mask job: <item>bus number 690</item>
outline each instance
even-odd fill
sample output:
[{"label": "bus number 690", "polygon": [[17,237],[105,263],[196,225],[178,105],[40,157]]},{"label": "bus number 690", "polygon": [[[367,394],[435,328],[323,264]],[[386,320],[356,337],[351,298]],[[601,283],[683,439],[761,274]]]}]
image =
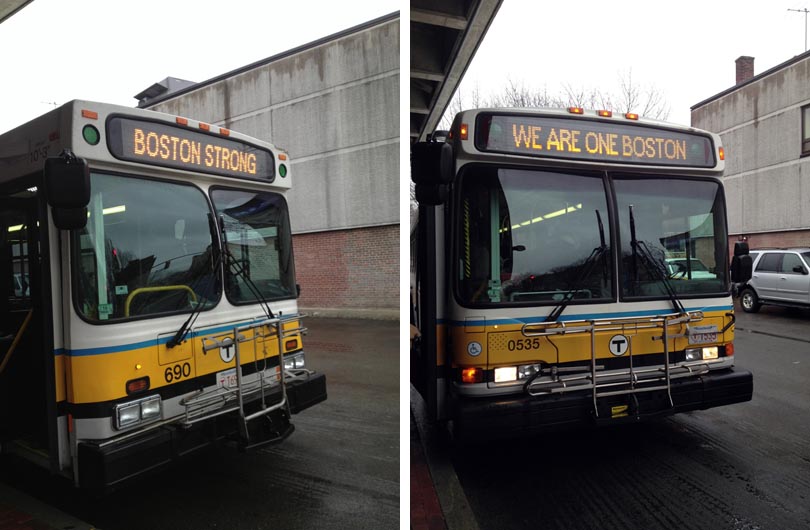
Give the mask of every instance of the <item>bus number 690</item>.
[{"label": "bus number 690", "polygon": [[191,368],[190,363],[186,362],[184,363],[175,365],[167,367],[164,373],[164,376],[167,383],[170,383],[174,381],[189,377],[191,372]]}]

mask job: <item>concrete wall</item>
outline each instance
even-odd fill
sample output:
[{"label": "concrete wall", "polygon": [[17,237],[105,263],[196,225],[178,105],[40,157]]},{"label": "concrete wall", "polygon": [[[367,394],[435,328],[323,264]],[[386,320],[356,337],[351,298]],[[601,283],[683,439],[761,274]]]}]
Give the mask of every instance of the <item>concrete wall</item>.
[{"label": "concrete wall", "polygon": [[810,157],[801,159],[801,107],[810,103],[810,57],[806,57],[762,76],[693,110],[691,125],[721,134],[726,154],[726,168],[724,182],[727,196],[729,219],[729,230],[733,240],[744,235],[761,234],[755,239],[748,242],[753,246],[810,245]]},{"label": "concrete wall", "polygon": [[[222,77],[150,107],[154,110],[199,119],[266,140],[290,153],[293,190],[288,194],[299,283],[304,291],[299,304],[305,308],[380,310],[395,315],[398,310],[398,279],[400,174],[399,167],[399,17],[384,17],[382,21],[342,33]],[[396,251],[395,263],[388,261],[371,277],[361,270],[350,271],[347,267],[374,267],[373,255],[389,256],[392,249]],[[331,277],[330,290],[345,290],[342,296],[318,295]],[[336,245],[340,245],[342,263],[334,264]],[[327,269],[341,270],[346,274],[330,274]],[[323,236],[303,238],[305,234],[323,233]],[[317,270],[324,270],[324,278],[317,277]],[[367,279],[358,283],[355,276]],[[314,239],[322,244],[309,244]]]}]

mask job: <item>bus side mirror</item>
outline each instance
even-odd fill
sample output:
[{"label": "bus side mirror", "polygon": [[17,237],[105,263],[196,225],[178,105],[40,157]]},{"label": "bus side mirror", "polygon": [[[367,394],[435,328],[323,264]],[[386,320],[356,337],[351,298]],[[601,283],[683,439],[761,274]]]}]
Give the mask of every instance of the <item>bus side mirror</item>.
[{"label": "bus side mirror", "polygon": [[426,142],[418,142],[413,145],[411,151],[411,177],[416,186],[416,197],[419,204],[434,205],[442,204],[448,199],[449,185],[453,179],[453,148],[449,143]]},{"label": "bus side mirror", "polygon": [[58,229],[65,230],[82,229],[87,223],[87,208],[90,198],[90,176],[89,167],[85,159],[78,158],[66,149],[59,156],[46,159],[44,171],[45,196],[48,203],[51,207],[54,223]]},{"label": "bus side mirror", "polygon": [[735,283],[745,283],[751,279],[752,275],[752,268],[753,260],[749,254],[748,242],[739,241],[735,243],[734,252],[731,265],[731,280]]}]

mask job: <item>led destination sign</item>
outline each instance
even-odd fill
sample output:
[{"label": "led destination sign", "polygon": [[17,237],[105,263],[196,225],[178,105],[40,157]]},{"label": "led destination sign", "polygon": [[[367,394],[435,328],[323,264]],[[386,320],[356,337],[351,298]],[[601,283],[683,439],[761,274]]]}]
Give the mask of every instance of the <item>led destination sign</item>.
[{"label": "led destination sign", "polygon": [[558,118],[502,115],[480,115],[477,121],[476,146],[481,151],[505,152],[523,155],[608,162],[708,168],[714,167],[716,163],[712,140],[707,136],[638,125]]},{"label": "led destination sign", "polygon": [[274,159],[271,151],[231,139],[219,137],[168,124],[113,116],[107,123],[108,145],[110,152],[119,159],[172,168],[235,177],[268,180],[274,180]]}]

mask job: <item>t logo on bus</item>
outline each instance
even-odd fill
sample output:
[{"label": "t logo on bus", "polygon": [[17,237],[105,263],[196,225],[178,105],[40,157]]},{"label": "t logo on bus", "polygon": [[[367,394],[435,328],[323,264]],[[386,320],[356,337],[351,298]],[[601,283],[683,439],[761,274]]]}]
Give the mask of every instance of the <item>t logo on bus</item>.
[{"label": "t logo on bus", "polygon": [[234,344],[232,343],[220,347],[220,356],[223,362],[228,363],[232,361],[235,355]]},{"label": "t logo on bus", "polygon": [[629,340],[623,335],[614,335],[609,342],[609,349],[611,353],[615,356],[620,356],[627,352],[629,345]]}]

